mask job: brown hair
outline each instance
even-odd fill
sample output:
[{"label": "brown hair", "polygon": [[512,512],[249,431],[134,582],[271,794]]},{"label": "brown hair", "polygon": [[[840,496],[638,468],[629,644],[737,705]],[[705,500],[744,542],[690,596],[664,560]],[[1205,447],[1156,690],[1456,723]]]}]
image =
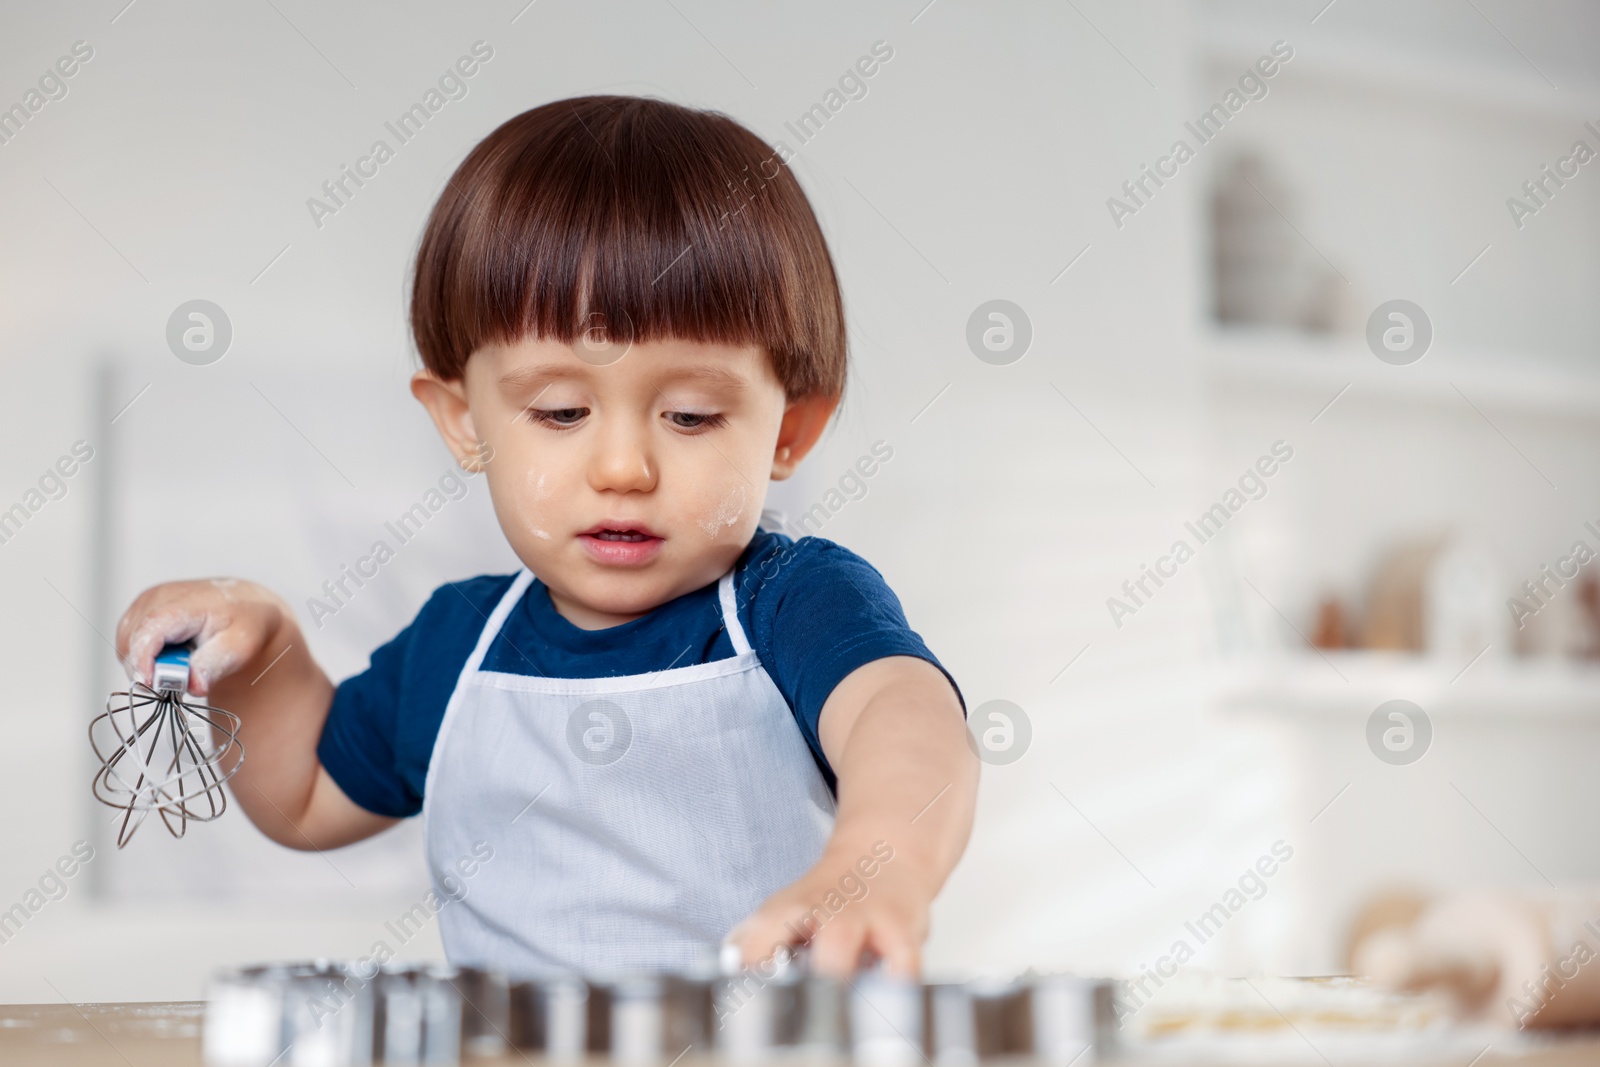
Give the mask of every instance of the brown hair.
[{"label": "brown hair", "polygon": [[425,367],[447,381],[461,378],[469,355],[485,343],[510,343],[529,335],[571,343],[599,322],[614,340],[682,339],[764,347],[789,398],[842,395],[846,372],[846,337],[840,293],[827,245],[808,201],[789,168],[764,141],[726,115],[635,96],[585,96],[556,101],[522,113],[501,125],[473,149],[452,176],[429,217],[417,255],[410,322]]}]

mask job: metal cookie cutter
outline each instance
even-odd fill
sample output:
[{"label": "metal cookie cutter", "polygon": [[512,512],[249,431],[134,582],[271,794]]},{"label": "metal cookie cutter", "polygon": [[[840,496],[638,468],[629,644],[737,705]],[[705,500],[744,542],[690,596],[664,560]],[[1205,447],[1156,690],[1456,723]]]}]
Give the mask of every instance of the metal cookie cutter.
[{"label": "metal cookie cutter", "polygon": [[1032,1059],[1042,1063],[1093,1062],[1112,1054],[1116,1024],[1113,982],[1062,974],[1008,981],[983,981],[926,985],[926,1023],[924,1039],[927,1058],[937,1067],[966,1067],[983,1062],[1011,1059]]},{"label": "metal cookie cutter", "polygon": [[709,1053],[713,1021],[714,982],[710,980],[676,975],[651,975],[606,983],[610,999],[609,1052],[613,1062],[640,1067],[666,1064],[695,1051]]},{"label": "metal cookie cutter", "polygon": [[203,1044],[206,1067],[370,1067],[379,1064],[413,1067],[453,1067],[470,1057],[495,1057],[505,1052],[508,1023],[508,983],[499,975],[482,969],[426,964],[315,961],[244,968],[220,972],[209,982]]},{"label": "metal cookie cutter", "polygon": [[202,1047],[206,1067],[264,1067],[281,1063],[339,1067],[368,1067],[373,1061],[374,995],[368,980],[350,968],[321,961],[242,968],[216,974],[209,983]]},{"label": "metal cookie cutter", "polygon": [[723,977],[716,983],[712,1044],[718,1058],[728,1064],[802,1062],[815,1065],[846,1062],[850,1051],[850,989],[845,983],[809,971],[807,949],[803,946],[796,950],[782,950],[750,968],[742,967],[737,949],[725,953],[722,965]]},{"label": "metal cookie cutter", "polygon": [[924,999],[923,987],[918,983],[894,977],[881,970],[875,969],[859,974],[854,981],[850,1005],[850,1040],[855,1063],[860,1067],[911,1067],[923,1061]]},{"label": "metal cookie cutter", "polygon": [[[573,976],[512,982],[509,993],[509,1039],[517,1050],[541,1052],[548,1061],[580,1061],[591,1051],[603,1051],[608,1034],[609,998],[603,995],[592,995],[589,985],[581,978]],[[592,1017],[603,1014],[607,1017],[591,1025]],[[591,1032],[596,1040],[591,1046]]]}]

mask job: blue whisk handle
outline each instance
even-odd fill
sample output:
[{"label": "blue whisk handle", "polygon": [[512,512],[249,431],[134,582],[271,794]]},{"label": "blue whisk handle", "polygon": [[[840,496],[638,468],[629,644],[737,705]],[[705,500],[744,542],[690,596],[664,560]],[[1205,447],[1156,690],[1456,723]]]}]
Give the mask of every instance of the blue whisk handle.
[{"label": "blue whisk handle", "polygon": [[166,644],[154,661],[152,688],[157,692],[173,692],[181,695],[187,691],[189,683],[191,644]]}]

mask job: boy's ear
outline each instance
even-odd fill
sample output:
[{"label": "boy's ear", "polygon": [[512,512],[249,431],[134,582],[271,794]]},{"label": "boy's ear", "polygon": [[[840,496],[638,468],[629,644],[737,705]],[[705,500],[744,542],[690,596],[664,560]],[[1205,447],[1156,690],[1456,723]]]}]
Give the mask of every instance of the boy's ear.
[{"label": "boy's ear", "polygon": [[448,382],[425,369],[416,373],[411,380],[411,392],[428,411],[441,436],[462,469],[475,472],[482,470],[484,461],[484,445],[477,435],[466,399],[464,378]]},{"label": "boy's ear", "polygon": [[783,416],[776,445],[771,477],[774,480],[784,480],[791,476],[820,438],[840,400],[838,395],[813,394],[789,402]]}]

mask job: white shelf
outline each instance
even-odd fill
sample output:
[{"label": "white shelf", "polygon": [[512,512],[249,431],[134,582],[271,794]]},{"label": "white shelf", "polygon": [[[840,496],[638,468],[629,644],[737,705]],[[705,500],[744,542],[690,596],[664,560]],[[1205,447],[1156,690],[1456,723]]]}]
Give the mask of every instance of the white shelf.
[{"label": "white shelf", "polygon": [[1245,328],[1215,329],[1202,334],[1200,345],[1205,375],[1213,384],[1230,388],[1291,390],[1330,400],[1348,385],[1352,387],[1339,403],[1379,397],[1465,406],[1463,396],[1480,409],[1600,417],[1600,368],[1593,372],[1567,367],[1523,353],[1470,351],[1442,345],[1438,340],[1420,362],[1398,367],[1379,361],[1359,338],[1343,336],[1324,339],[1290,331]]},{"label": "white shelf", "polygon": [[1367,716],[1381,703],[1395,698],[1414,701],[1431,716],[1516,718],[1537,717],[1591,717],[1600,720],[1600,665],[1569,660],[1514,658],[1498,661],[1485,657],[1462,673],[1463,664],[1443,664],[1423,656],[1359,651],[1297,654],[1280,659],[1226,665],[1218,669],[1212,692],[1215,708],[1231,713],[1267,713],[1297,718],[1314,715]]}]

